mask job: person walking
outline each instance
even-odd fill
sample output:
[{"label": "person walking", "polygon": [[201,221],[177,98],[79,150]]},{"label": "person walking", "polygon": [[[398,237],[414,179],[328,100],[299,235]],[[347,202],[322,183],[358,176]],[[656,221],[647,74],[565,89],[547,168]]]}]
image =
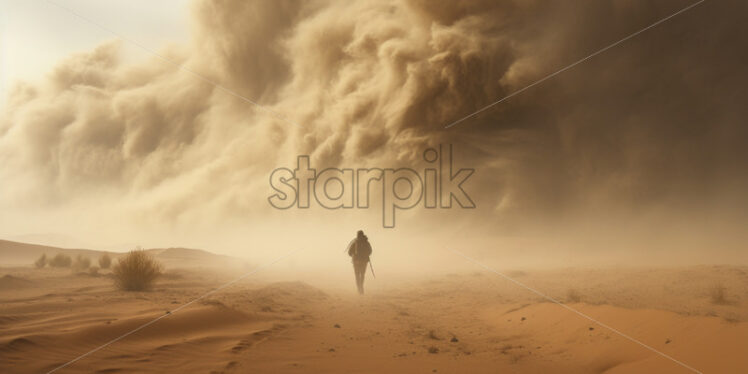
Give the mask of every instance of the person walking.
[{"label": "person walking", "polygon": [[372,248],[367,237],[362,230],[359,230],[355,239],[352,240],[348,248],[348,254],[352,260],[358,290],[359,294],[364,294],[364,279],[367,266],[369,263],[372,252]]}]

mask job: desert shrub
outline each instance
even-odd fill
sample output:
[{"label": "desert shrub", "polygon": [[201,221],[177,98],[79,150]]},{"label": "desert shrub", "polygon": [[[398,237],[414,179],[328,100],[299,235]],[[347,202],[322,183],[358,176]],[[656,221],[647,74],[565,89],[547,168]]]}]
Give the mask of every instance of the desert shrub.
[{"label": "desert shrub", "polygon": [[156,279],[161,275],[162,269],[161,264],[145,251],[140,249],[131,251],[123,257],[119,258],[117,263],[112,269],[113,278],[116,286],[120,289],[127,291],[141,291],[150,289],[153,285]]},{"label": "desert shrub", "polygon": [[66,255],[62,253],[59,253],[48,262],[49,266],[54,267],[66,268],[71,266],[72,262],[72,261],[71,257]]},{"label": "desert shrub", "polygon": [[45,267],[47,263],[47,259],[46,254],[42,254],[34,263],[35,267],[37,268],[41,268]]},{"label": "desert shrub", "polygon": [[581,300],[581,295],[574,289],[570,289],[567,294],[567,300],[568,302],[579,303]]},{"label": "desert shrub", "polygon": [[73,270],[80,271],[81,271],[85,270],[89,268],[91,263],[90,259],[81,255],[78,255],[75,261],[72,266]]},{"label": "desert shrub", "polygon": [[728,303],[726,292],[726,288],[721,284],[715,284],[710,290],[711,303],[723,305]]},{"label": "desert shrub", "polygon": [[111,263],[111,259],[109,255],[107,254],[105,254],[98,259],[99,267],[102,269],[107,269],[110,267]]},{"label": "desert shrub", "polygon": [[89,274],[93,276],[98,276],[99,274],[99,268],[95,266],[93,266],[89,268]]}]

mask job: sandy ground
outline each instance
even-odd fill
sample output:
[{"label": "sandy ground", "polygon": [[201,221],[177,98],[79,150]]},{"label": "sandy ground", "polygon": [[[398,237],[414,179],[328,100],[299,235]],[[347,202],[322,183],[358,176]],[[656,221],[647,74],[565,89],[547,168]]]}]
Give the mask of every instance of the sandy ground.
[{"label": "sandy ground", "polygon": [[[73,275],[69,269],[0,268],[0,373],[44,373],[157,317],[166,317],[58,371],[62,373],[173,372],[254,373],[370,373],[391,372],[414,373],[644,373],[688,373],[686,368],[567,309],[488,272],[447,274],[429,279],[369,279],[369,292],[364,296],[355,295],[352,270],[348,281],[328,281],[302,275],[249,278],[171,314],[166,314],[235,275],[205,270],[170,270],[151,292],[123,292],[113,289],[109,276]],[[512,277],[617,330],[704,373],[735,373],[748,371],[748,307],[748,267],[702,266],[672,269],[568,269],[508,272]],[[716,298],[719,287],[725,290],[724,299]]]}]

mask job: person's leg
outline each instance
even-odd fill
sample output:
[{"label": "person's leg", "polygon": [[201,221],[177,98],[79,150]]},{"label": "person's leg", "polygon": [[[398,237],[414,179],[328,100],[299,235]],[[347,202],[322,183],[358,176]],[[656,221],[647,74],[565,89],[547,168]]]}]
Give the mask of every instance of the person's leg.
[{"label": "person's leg", "polygon": [[360,275],[358,263],[357,264],[354,260],[353,264],[355,277],[356,281],[356,285],[359,293],[361,292],[360,279]]},{"label": "person's leg", "polygon": [[363,295],[364,291],[364,283],[365,279],[366,269],[368,262],[361,262],[361,266],[360,269],[361,273],[360,277],[361,287],[361,292]]},{"label": "person's leg", "polygon": [[355,266],[357,285],[359,293],[362,294],[364,293],[364,287],[363,287],[365,271],[365,267],[366,263],[359,262],[355,262]]}]

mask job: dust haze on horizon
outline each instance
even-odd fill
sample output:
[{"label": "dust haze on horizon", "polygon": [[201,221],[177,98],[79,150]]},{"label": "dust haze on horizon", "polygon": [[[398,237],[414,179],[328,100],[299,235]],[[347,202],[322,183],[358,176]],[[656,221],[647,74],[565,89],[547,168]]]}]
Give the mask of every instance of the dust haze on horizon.
[{"label": "dust haze on horizon", "polygon": [[[384,264],[432,255],[445,265],[463,260],[439,250],[448,247],[514,265],[745,263],[748,217],[747,74],[748,52],[744,48],[746,2],[735,1],[706,2],[449,130],[448,124],[688,5],[685,1],[550,2],[533,0],[432,2],[421,0],[338,2],[337,1],[193,1],[189,43],[165,46],[158,53],[289,119],[287,123],[153,56],[138,62],[122,62],[122,42],[112,41],[60,61],[36,83],[16,82],[0,120],[0,237],[37,233],[58,233],[99,245],[134,242],[147,247],[184,246],[267,261],[295,248],[307,248],[306,266],[338,257],[357,229],[365,229]],[[295,168],[298,155],[309,155],[314,168],[425,168],[422,151],[441,145],[453,144],[455,166],[477,169],[464,187],[478,208],[398,211],[396,229],[382,228],[381,209],[329,211],[322,208],[275,210],[268,204],[270,172],[277,167]]]}]

